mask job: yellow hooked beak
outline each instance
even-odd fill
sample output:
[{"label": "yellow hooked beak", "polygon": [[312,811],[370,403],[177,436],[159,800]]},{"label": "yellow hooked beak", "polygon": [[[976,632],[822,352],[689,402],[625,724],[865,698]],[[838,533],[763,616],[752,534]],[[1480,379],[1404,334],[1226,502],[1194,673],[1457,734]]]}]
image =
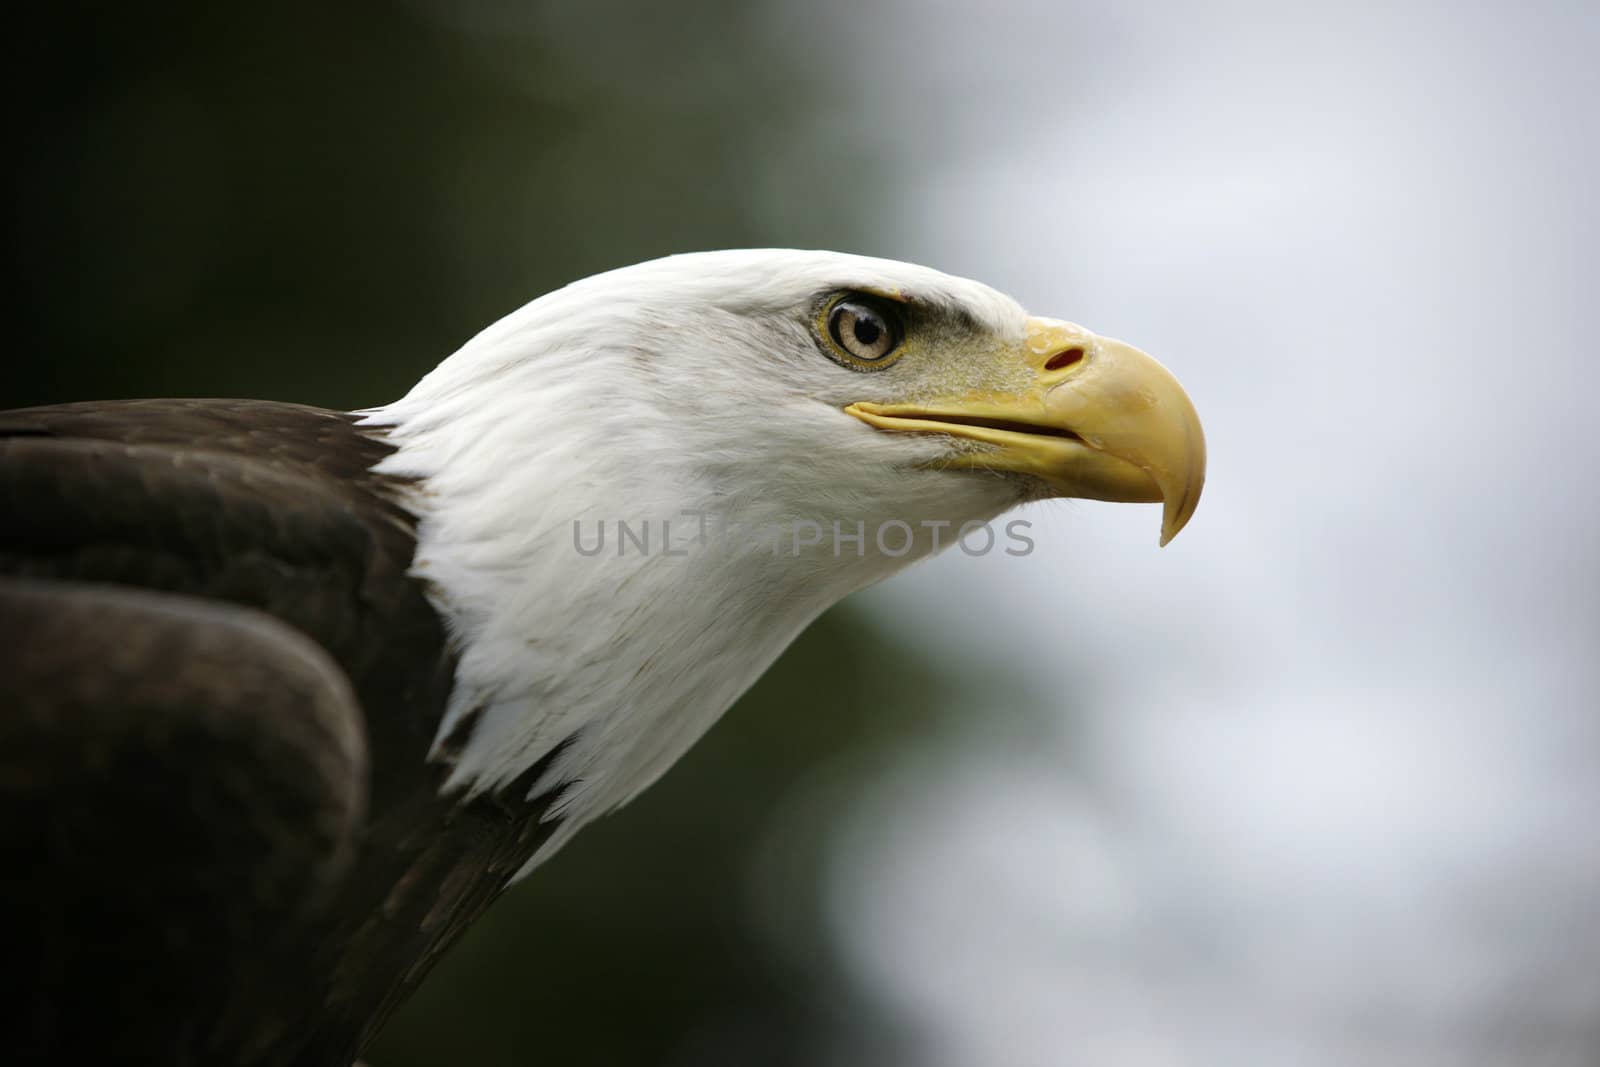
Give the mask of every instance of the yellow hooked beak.
[{"label": "yellow hooked beak", "polygon": [[1198,503],[1205,477],[1205,441],[1196,410],[1175,378],[1161,364],[1137,349],[1058,320],[1030,318],[1022,357],[1032,379],[1020,389],[975,393],[924,404],[853,403],[844,410],[877,429],[950,435],[992,446],[952,456],[938,464],[943,467],[1015,472],[1037,477],[1057,495],[1118,502],[1164,502],[1161,544],[1165,545],[1187,524]]}]

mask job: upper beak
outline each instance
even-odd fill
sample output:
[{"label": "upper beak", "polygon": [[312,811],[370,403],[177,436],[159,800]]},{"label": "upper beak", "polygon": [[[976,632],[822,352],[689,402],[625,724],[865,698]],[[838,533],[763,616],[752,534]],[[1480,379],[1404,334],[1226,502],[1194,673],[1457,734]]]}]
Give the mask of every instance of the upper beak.
[{"label": "upper beak", "polygon": [[1029,369],[1028,381],[1018,389],[961,396],[926,404],[851,404],[844,410],[879,429],[946,434],[995,446],[950,457],[942,466],[1017,472],[1036,476],[1058,495],[1123,502],[1163,502],[1162,546],[1166,544],[1187,524],[1199,501],[1205,474],[1205,442],[1199,419],[1187,395],[1169,371],[1142,351],[1056,319],[1029,319],[1025,350],[1021,354]]}]

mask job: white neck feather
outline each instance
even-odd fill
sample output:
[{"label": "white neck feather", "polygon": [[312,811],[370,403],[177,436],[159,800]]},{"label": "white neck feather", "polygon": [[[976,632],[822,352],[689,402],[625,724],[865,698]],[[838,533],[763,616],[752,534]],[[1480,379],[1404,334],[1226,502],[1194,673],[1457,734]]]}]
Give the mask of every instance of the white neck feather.
[{"label": "white neck feather", "polygon": [[[377,470],[419,479],[411,504],[420,518],[414,573],[429,582],[460,651],[457,682],[438,738],[464,735],[448,784],[469,793],[503,788],[561,747],[531,788],[534,794],[571,782],[551,814],[565,821],[533,862],[537,864],[587,821],[629,800],[684,753],[815,616],[838,600],[928,554],[934,537],[925,521],[989,520],[1017,500],[1011,484],[909,469],[927,445],[876,434],[848,416],[820,384],[841,378],[792,328],[793,303],[809,293],[810,278],[753,276],[748,253],[672,259],[593,278],[542,298],[481,333],[394,404],[364,413],[398,448]],[[873,534],[887,519],[905,522],[918,536],[903,556],[879,552]],[[874,262],[834,258],[798,263],[812,272]],[[620,537],[619,520],[648,538],[648,550]],[[848,536],[865,523],[866,542],[834,541],[833,522]],[[845,375],[845,388],[865,389],[873,375]],[[822,543],[795,551],[794,539],[809,540],[814,521]],[[781,529],[778,547],[753,531]],[[721,537],[729,522],[752,534]]]}]

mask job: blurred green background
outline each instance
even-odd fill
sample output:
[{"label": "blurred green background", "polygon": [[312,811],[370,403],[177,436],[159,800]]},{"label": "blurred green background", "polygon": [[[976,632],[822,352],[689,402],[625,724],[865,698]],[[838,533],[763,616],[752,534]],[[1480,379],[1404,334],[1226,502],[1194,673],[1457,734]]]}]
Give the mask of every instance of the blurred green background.
[{"label": "blurred green background", "polygon": [[[6,362],[5,399],[16,402],[119,395],[242,394],[353,408],[392,399],[478,329],[545,291],[593,272],[677,251],[770,244],[870,245],[870,161],[844,146],[796,142],[832,104],[828,89],[752,29],[761,6],[729,1],[681,5],[372,4],[110,7],[53,4],[34,36],[14,41],[16,97],[27,102],[12,168],[13,252],[25,319],[21,350],[36,357]],[[768,209],[777,187],[803,189],[778,221]]]},{"label": "blurred green background", "polygon": [[[870,249],[874,159],[824,137],[831,87],[757,31],[760,5],[715,0],[671,5],[367,4],[47,6],[31,39],[13,41],[15,92],[28,102],[10,179],[22,335],[3,365],[4,406],[96,398],[194,395],[251,396],[353,409],[393,399],[476,330],[542,292],[593,272],[677,251],[770,244]],[[853,992],[831,955],[818,913],[819,842],[882,747],[931,730],[957,683],[843,610],[819,622],[707,740],[638,804],[590,829],[547,867],[502,898],[368,1052],[371,1064],[773,1064],[814,1062],[833,1032],[887,1048],[896,1040],[888,1018]],[[826,800],[774,821],[799,781],[827,775]]]}]

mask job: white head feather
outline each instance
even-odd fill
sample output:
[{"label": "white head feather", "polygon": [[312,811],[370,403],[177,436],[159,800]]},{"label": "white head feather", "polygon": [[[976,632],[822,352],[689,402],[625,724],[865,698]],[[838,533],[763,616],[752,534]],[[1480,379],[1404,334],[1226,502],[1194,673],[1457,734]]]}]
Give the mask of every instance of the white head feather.
[{"label": "white head feather", "polygon": [[[448,784],[472,793],[504,787],[552,755],[532,791],[570,782],[552,813],[565,821],[534,864],[589,820],[629,800],[681,756],[821,610],[929,553],[933,533],[922,521],[990,520],[1022,497],[1016,481],[916,469],[947,446],[924,436],[879,433],[841,411],[849,402],[902,400],[913,385],[888,373],[856,373],[822,354],[813,327],[819,299],[839,290],[896,291],[958,311],[979,330],[1016,342],[1028,318],[1016,302],[978,283],[897,262],[820,252],[756,250],[679,255],[591,277],[538,299],[481,332],[395,403],[365,414],[398,448],[378,470],[418,478],[419,542],[413,572],[430,582],[460,650],[457,680],[439,739],[471,723]],[[722,544],[720,524],[791,530],[815,521],[825,537],[811,552],[735,535]],[[879,552],[871,532],[888,519],[908,523],[919,536],[902,556]],[[616,543],[617,521],[649,527],[649,552]],[[861,555],[852,541],[834,553],[832,522],[849,535],[861,520],[869,532]],[[575,528],[590,549],[604,522],[604,551],[590,557],[577,550]],[[693,512],[706,514],[713,534],[704,545],[692,543],[701,531]],[[662,522],[669,526],[676,555],[662,550]]]}]

